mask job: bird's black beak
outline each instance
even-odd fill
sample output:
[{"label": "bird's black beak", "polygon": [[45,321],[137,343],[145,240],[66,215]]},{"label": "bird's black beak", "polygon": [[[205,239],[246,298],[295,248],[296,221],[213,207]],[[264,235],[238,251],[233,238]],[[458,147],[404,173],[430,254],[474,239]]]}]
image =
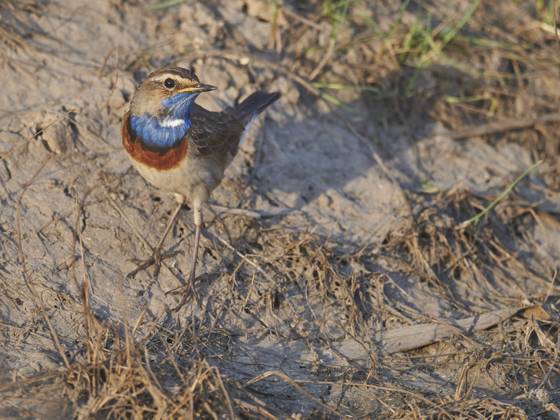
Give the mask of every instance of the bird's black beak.
[{"label": "bird's black beak", "polygon": [[216,87],[211,85],[200,83],[196,86],[193,86],[184,88],[180,90],[179,89],[179,93],[198,93],[211,91],[217,89]]}]

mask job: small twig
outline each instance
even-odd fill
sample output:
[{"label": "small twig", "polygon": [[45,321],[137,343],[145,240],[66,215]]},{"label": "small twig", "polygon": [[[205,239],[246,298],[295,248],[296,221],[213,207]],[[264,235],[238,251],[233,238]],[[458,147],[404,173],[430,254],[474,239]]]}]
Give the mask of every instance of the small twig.
[{"label": "small twig", "polygon": [[216,381],[217,381],[219,386],[226,401],[227,406],[229,414],[230,414],[230,418],[233,419],[236,417],[234,413],[233,407],[229,394],[226,389],[221,377],[219,370],[215,367],[212,367]]},{"label": "small twig", "polygon": [[558,30],[559,21],[557,4],[556,0],[554,0],[553,4],[554,14],[554,32],[556,37],[557,45],[560,46],[560,38]]},{"label": "small twig", "polygon": [[317,31],[321,31],[325,28],[322,25],[315,22],[297,13],[289,8],[285,5],[283,4],[281,9],[283,13],[297,20],[298,20],[314,29],[319,30]]},{"label": "small twig", "polygon": [[241,215],[256,219],[273,218],[271,217],[282,216],[294,212],[300,211],[299,209],[285,208],[276,208],[272,210],[268,211],[264,210],[253,210],[238,208],[234,208],[213,204],[212,203],[212,208],[219,211],[234,215]]},{"label": "small twig", "polygon": [[555,366],[557,366],[560,354],[560,335],[558,335],[554,353],[554,360],[551,364],[548,370],[544,376],[541,382],[537,387],[537,389],[543,388],[550,377]]},{"label": "small twig", "polygon": [[232,245],[224,239],[219,236],[215,234],[208,233],[210,236],[216,239],[229,249],[239,256],[243,260],[254,268],[265,277],[268,281],[273,281],[269,274],[264,271],[258,264],[239,251]]},{"label": "small twig", "polygon": [[108,193],[105,195],[108,197],[110,204],[112,204],[113,208],[118,212],[121,217],[128,225],[133,231],[133,232],[138,239],[152,252],[154,251],[154,247],[149,243],[147,239],[143,236],[129,217],[119,205],[115,199]]},{"label": "small twig", "polygon": [[24,331],[25,335],[29,334],[30,335],[42,338],[49,339],[50,337],[49,335],[40,333],[38,332],[32,331],[28,328],[21,326],[17,325],[13,325],[9,323],[1,321],[0,322],[0,328],[9,328],[11,329]]},{"label": "small twig", "polygon": [[[132,260],[138,264],[137,268],[128,273],[126,277],[130,278],[134,278],[138,273],[144,271],[148,268],[155,265],[157,266],[158,262],[154,256],[150,256],[144,261],[137,259]],[[164,261],[168,259],[174,257],[180,253],[181,251],[169,250],[164,252],[159,255],[159,262],[163,265],[173,274],[170,268]]]},{"label": "small twig", "polygon": [[0,385],[0,393],[3,393],[15,390],[16,389],[21,389],[24,387],[28,387],[27,390],[29,390],[29,387],[42,382],[50,381],[53,379],[58,378],[64,375],[64,370],[58,369],[56,370],[52,370],[32,376],[27,378],[21,379],[18,378],[18,382],[6,382]]},{"label": "small twig", "polygon": [[312,72],[308,76],[311,81],[315,80],[320,73],[323,69],[329,62],[333,54],[335,49],[336,43],[334,38],[330,38],[328,46],[326,51],[324,55],[321,60]]},{"label": "small twig", "polygon": [[[152,253],[155,249],[141,233],[130,218],[119,205],[115,199],[108,193],[107,194],[109,201],[112,206],[133,231],[134,234]],[[138,273],[145,270],[156,262],[152,255],[134,270],[128,273],[127,277],[132,278]],[[178,251],[174,251],[170,250],[161,254],[160,257],[161,265],[164,267],[180,282],[177,276],[165,261],[165,259],[172,257],[178,254]]]},{"label": "small twig", "polygon": [[[72,254],[74,255],[76,251],[76,243],[78,243],[79,247],[81,263],[83,274],[83,278],[81,287],[87,287],[93,294],[93,289],[91,283],[89,274],[86,266],[85,259],[84,245],[80,225],[80,219],[84,211],[85,202],[87,198],[98,186],[93,186],[86,191],[80,201],[76,197],[77,212],[75,222],[75,233],[74,238],[73,249]],[[80,286],[76,278],[75,279],[76,283],[79,289]]]},{"label": "small twig", "polygon": [[275,370],[263,373],[248,381],[243,386],[246,387],[266,379],[272,376],[274,376],[284,381],[311,400],[328,411],[341,417],[345,417],[334,408],[328,405],[323,402],[306,390],[301,386],[294,380],[287,375],[280,371]]},{"label": "small twig", "polygon": [[273,415],[264,408],[259,406],[256,406],[245,401],[238,399],[234,399],[234,401],[237,405],[243,409],[248,410],[246,411],[251,410],[255,412],[259,415],[260,418],[265,418],[273,420],[277,420],[279,418]]},{"label": "small twig", "polygon": [[24,185],[18,199],[16,207],[16,227],[17,237],[18,257],[21,267],[22,276],[27,287],[31,294],[33,302],[38,309],[47,327],[55,348],[62,360],[66,368],[70,368],[70,364],[61,344],[60,340],[46,313],[46,310],[37,291],[31,281],[28,270],[26,257],[23,248],[21,212],[22,202],[24,195],[46,165],[50,160],[52,156],[48,156],[43,162],[32,176],[30,180]]},{"label": "small twig", "polygon": [[524,129],[533,127],[540,124],[544,124],[560,122],[560,113],[550,113],[531,118],[524,118],[513,120],[500,121],[469,128],[448,133],[445,134],[453,139],[464,139],[473,137],[477,137],[499,133]]},{"label": "small twig", "polygon": [[[159,395],[159,396],[166,400],[166,396],[164,391],[164,387],[162,386],[152,370],[150,363],[150,357],[148,351],[148,347],[143,345],[144,357],[144,364],[141,364],[141,368],[143,369],[154,385],[152,389],[156,388],[155,389]],[[131,347],[132,341],[127,329],[126,339],[127,343],[127,347]]]},{"label": "small twig", "polygon": [[298,379],[292,381],[299,384],[315,384],[334,385],[338,385],[346,387],[367,388],[377,389],[379,390],[407,395],[422,401],[427,404],[437,409],[441,409],[442,407],[436,403],[424,397],[416,392],[405,389],[394,387],[385,386],[367,383],[355,382],[339,382],[324,380],[296,380]]}]

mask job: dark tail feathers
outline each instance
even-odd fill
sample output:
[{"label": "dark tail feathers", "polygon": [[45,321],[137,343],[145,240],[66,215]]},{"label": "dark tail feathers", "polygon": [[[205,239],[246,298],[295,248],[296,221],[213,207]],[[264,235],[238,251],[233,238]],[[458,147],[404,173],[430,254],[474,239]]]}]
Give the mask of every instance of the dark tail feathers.
[{"label": "dark tail feathers", "polygon": [[234,113],[245,125],[254,117],[263,111],[281,96],[279,92],[270,93],[263,91],[256,91],[240,103],[234,107]]}]

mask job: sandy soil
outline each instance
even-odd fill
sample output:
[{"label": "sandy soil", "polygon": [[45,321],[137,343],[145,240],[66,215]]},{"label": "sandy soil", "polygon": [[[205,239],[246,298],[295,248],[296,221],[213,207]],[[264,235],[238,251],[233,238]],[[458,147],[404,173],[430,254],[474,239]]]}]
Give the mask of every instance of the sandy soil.
[{"label": "sandy soil", "polygon": [[[518,141],[489,141],[481,136],[455,140],[452,129],[428,116],[438,108],[429,92],[446,95],[443,77],[456,77],[435,65],[427,66],[419,80],[420,92],[406,101],[411,108],[394,111],[390,98],[373,99],[364,92],[346,89],[337,96],[345,105],[339,108],[315,96],[289,73],[288,62],[278,62],[271,38],[271,17],[267,2],[233,0],[204,2],[187,1],[156,11],[137,1],[80,0],[43,2],[36,14],[25,12],[34,31],[24,48],[7,47],[2,57],[0,108],[0,363],[2,374],[0,414],[6,417],[28,417],[108,415],[92,388],[80,388],[64,373],[87,363],[91,327],[84,312],[84,284],[93,320],[116,337],[132,336],[135,348],[150,349],[139,357],[150,366],[163,393],[172,400],[183,384],[165,369],[172,353],[178,365],[188,370],[203,363],[220,377],[232,402],[227,405],[208,390],[207,400],[216,413],[232,416],[360,416],[464,415],[553,416],[558,407],[558,283],[554,283],[560,246],[559,226],[560,196],[542,180],[552,164],[546,162],[522,181],[511,196],[477,226],[459,230],[458,225],[481,210],[536,160],[535,150]],[[149,185],[133,170],[120,144],[119,123],[136,85],[148,71],[170,62],[194,67],[202,80],[220,88],[199,101],[215,110],[257,89],[280,90],[284,96],[255,125],[206,211],[208,224],[197,280],[185,304],[174,312],[183,297],[166,292],[186,285],[193,234],[192,213],[184,211],[167,244],[170,254],[157,274],[152,268],[127,279],[137,260],[148,258],[176,203]],[[540,308],[536,319],[515,311],[491,330],[461,332],[422,349],[389,355],[382,343],[388,330],[424,323],[443,324],[503,308]],[[392,70],[380,74],[373,86],[390,87],[408,74]],[[378,3],[378,15],[390,23],[400,10]],[[258,218],[222,209],[228,207],[280,215]],[[211,417],[201,400],[190,409]],[[101,346],[107,354],[120,349],[104,340]],[[540,366],[522,361],[541,352]],[[339,75],[347,70],[334,64],[327,70]]]}]

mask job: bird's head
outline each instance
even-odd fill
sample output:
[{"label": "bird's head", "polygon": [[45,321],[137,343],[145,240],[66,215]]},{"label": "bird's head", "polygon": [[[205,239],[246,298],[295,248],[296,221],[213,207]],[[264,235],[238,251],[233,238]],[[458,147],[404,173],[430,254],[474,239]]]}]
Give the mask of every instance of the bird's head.
[{"label": "bird's head", "polygon": [[168,67],[153,72],[141,83],[133,97],[130,108],[130,125],[135,136],[140,137],[145,144],[154,148],[164,149],[176,145],[184,137],[191,125],[190,115],[193,104],[200,93],[217,89],[213,86],[201,83],[193,70],[177,67]]},{"label": "bird's head", "polygon": [[132,100],[130,111],[132,115],[147,115],[162,118],[170,116],[181,117],[188,113],[197,96],[201,93],[217,89],[213,86],[204,84],[200,82],[194,71],[180,67],[168,67],[152,72],[139,86]]}]

